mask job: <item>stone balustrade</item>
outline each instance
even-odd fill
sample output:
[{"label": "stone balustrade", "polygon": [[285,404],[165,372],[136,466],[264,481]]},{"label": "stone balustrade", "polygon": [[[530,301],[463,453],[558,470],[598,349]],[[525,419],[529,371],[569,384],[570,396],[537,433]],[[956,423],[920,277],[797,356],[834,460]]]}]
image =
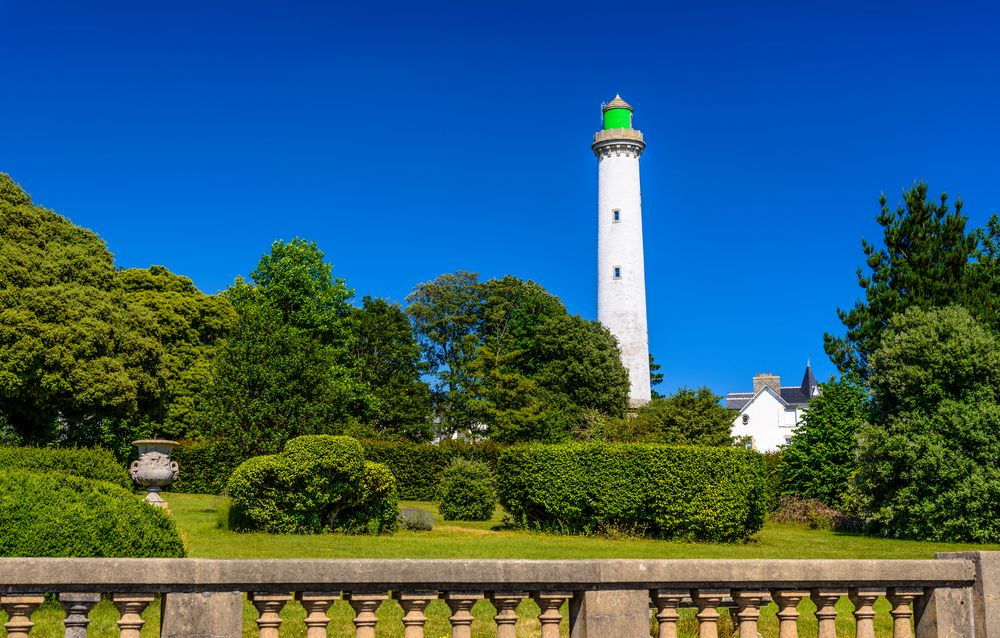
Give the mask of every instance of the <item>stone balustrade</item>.
[{"label": "stone balustrade", "polygon": [[283,606],[296,599],[304,608],[308,638],[327,636],[330,606],[342,599],[352,608],[355,637],[374,638],[380,625],[376,610],[391,598],[402,608],[403,638],[423,638],[429,604],[441,598],[450,610],[451,638],[471,638],[472,608],[481,599],[493,604],[496,638],[516,638],[519,604],[529,597],[537,603],[540,638],[558,638],[566,607],[571,638],[676,638],[682,607],[694,607],[699,638],[718,638],[720,609],[727,607],[739,638],[757,638],[762,607],[773,602],[777,607],[778,638],[798,637],[799,603],[808,597],[815,604],[819,638],[836,638],[837,602],[846,597],[852,604],[856,638],[874,638],[874,604],[883,596],[891,606],[892,638],[972,637],[999,638],[996,628],[1000,623],[1000,553],[940,554],[936,560],[598,560],[567,561],[483,560],[290,560],[0,558],[0,604],[10,617],[5,626],[9,638],[26,638],[32,626],[31,614],[43,603],[45,593],[54,592],[66,611],[65,636],[85,638],[89,611],[105,593],[120,613],[118,624],[122,638],[138,638],[143,625],[142,611],[162,593],[162,637],[199,635],[223,638],[242,636],[243,594],[258,611],[257,630],[260,638],[278,638]]}]

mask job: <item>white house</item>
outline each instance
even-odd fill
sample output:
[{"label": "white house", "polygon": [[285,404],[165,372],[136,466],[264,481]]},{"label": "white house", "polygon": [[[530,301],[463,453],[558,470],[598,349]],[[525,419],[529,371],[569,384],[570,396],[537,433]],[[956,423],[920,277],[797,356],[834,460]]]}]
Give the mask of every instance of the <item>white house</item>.
[{"label": "white house", "polygon": [[732,424],[732,436],[737,437],[746,437],[753,449],[763,452],[770,452],[789,442],[812,398],[821,392],[808,363],[800,386],[780,386],[780,376],[769,374],[758,374],[753,377],[753,392],[731,392],[726,395],[726,407],[737,412]]}]

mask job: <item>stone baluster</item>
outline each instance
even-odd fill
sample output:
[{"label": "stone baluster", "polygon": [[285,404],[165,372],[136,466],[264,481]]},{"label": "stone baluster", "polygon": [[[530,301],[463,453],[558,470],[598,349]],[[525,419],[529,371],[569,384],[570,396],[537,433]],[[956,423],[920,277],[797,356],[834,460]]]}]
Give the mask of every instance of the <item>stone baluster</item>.
[{"label": "stone baluster", "polygon": [[140,638],[140,633],[144,623],[141,615],[148,605],[155,600],[155,595],[147,593],[124,593],[112,595],[112,601],[121,614],[117,623],[119,627],[119,638]]},{"label": "stone baluster", "polygon": [[738,638],[758,638],[758,622],[760,615],[760,608],[765,605],[770,598],[769,592],[761,590],[736,590],[732,595],[737,607],[736,615],[738,624]]},{"label": "stone baluster", "polygon": [[874,623],[875,612],[873,606],[879,597],[885,594],[885,590],[852,588],[849,591],[849,596],[855,608],[854,614],[856,621],[856,638],[875,638]]},{"label": "stone baluster", "polygon": [[256,623],[258,627],[258,638],[279,638],[279,631],[282,621],[280,614],[286,603],[292,600],[293,596],[287,593],[252,592],[247,596],[259,613]]},{"label": "stone baluster", "polygon": [[560,638],[560,623],[563,618],[559,608],[574,595],[570,592],[556,591],[542,591],[533,593],[533,598],[541,610],[538,619],[541,625],[540,638]]},{"label": "stone baluster", "polygon": [[354,624],[356,628],[355,633],[355,638],[375,638],[375,630],[378,618],[375,613],[383,601],[389,598],[388,594],[378,593],[348,593],[344,596],[355,612]]},{"label": "stone baluster", "polygon": [[698,620],[699,638],[718,638],[718,620],[719,616],[718,607],[729,593],[729,589],[699,589],[691,591],[691,597],[698,609],[696,616]]},{"label": "stone baluster", "polygon": [[516,610],[522,600],[528,596],[527,592],[493,592],[488,597],[498,613],[494,617],[497,627],[496,638],[516,638],[516,624],[518,617]]},{"label": "stone baluster", "polygon": [[789,590],[776,590],[773,595],[779,609],[777,616],[779,620],[779,631],[778,638],[798,638],[797,623],[799,613],[797,610],[797,606],[801,600],[809,595],[809,591]]},{"label": "stone baluster", "polygon": [[60,593],[58,598],[67,615],[64,621],[64,638],[86,638],[86,634],[90,621],[88,614],[94,605],[100,601],[101,595],[97,593]]},{"label": "stone baluster", "polygon": [[340,592],[298,592],[295,597],[308,612],[304,622],[307,628],[306,638],[326,638],[328,625],[330,621],[327,612],[334,602],[340,598]]},{"label": "stone baluster", "polygon": [[3,626],[7,631],[8,638],[28,638],[29,633],[34,624],[30,620],[32,614],[44,601],[44,596],[40,594],[15,594],[0,597],[0,605],[7,613],[9,617],[8,622]]},{"label": "stone baluster", "polygon": [[649,592],[657,611],[656,617],[658,625],[657,638],[677,638],[678,607],[684,599],[691,593],[687,590],[667,589],[656,589]]},{"label": "stone baluster", "polygon": [[910,606],[914,599],[923,595],[923,589],[895,588],[890,588],[887,593],[887,597],[892,607],[890,612],[893,619],[893,638],[913,638],[913,632],[911,622],[913,612]]},{"label": "stone baluster", "polygon": [[847,590],[824,589],[817,588],[811,591],[811,597],[816,607],[815,615],[818,622],[818,629],[817,638],[837,638],[836,625],[837,613],[835,607],[840,598],[848,594]]},{"label": "stone baluster", "polygon": [[452,614],[449,619],[452,627],[451,638],[471,638],[471,625],[474,620],[470,610],[477,601],[484,598],[484,594],[480,592],[448,592],[443,596]]},{"label": "stone baluster", "polygon": [[424,628],[427,618],[424,611],[430,602],[438,598],[438,591],[404,592],[394,591],[392,597],[397,600],[404,611],[402,621],[404,625],[404,638],[424,638]]}]

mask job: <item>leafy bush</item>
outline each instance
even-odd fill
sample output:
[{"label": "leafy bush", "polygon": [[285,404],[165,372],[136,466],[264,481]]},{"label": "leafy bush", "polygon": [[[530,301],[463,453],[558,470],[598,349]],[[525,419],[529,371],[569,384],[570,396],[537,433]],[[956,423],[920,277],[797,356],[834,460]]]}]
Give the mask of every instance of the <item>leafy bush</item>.
[{"label": "leafy bush", "polygon": [[59,473],[46,474],[5,469],[0,471],[0,556],[91,557],[184,557],[185,551],[172,518],[163,511],[143,502],[129,491],[110,483]]},{"label": "leafy bush", "polygon": [[236,530],[261,530],[274,533],[314,533],[329,529],[357,532],[385,533],[395,530],[398,498],[394,478],[386,467],[373,463],[366,464],[361,445],[350,437],[323,435],[308,435],[289,440],[280,454],[253,457],[241,464],[233,473],[228,482],[228,491],[231,499],[230,528]]},{"label": "leafy bush", "polygon": [[437,445],[431,444],[418,444],[388,439],[362,440],[367,460],[385,464],[396,478],[399,487],[400,499],[429,501],[438,499],[438,490],[445,470],[455,457],[482,462],[495,471],[498,456],[505,446],[490,442],[473,443],[449,440]]},{"label": "leafy bush", "polygon": [[872,371],[869,379],[873,397],[871,421],[859,429],[858,487],[862,497],[868,531],[889,536],[952,542],[1000,542],[1000,439],[1000,350],[996,338],[959,306],[930,310],[914,308],[893,317],[878,349],[871,359]]},{"label": "leafy bush", "polygon": [[0,468],[13,470],[17,469],[42,473],[55,471],[93,480],[105,481],[131,491],[133,482],[124,468],[110,451],[100,448],[68,448],[0,447]]},{"label": "leafy bush", "polygon": [[728,542],[745,541],[762,528],[767,502],[764,460],[757,452],[737,448],[691,447],[644,444],[579,443],[559,445],[536,445],[513,447],[502,454],[497,465],[499,500],[518,526],[561,533],[597,533],[608,529],[623,530],[659,538]]},{"label": "leafy bush", "polygon": [[444,472],[440,488],[441,498],[439,509],[441,516],[446,520],[483,521],[491,519],[497,503],[496,484],[495,476],[488,466],[480,462],[455,458]]},{"label": "leafy bush", "polygon": [[850,485],[850,478],[857,468],[857,430],[867,417],[867,394],[864,388],[845,377],[839,381],[831,380],[821,385],[822,393],[813,398],[791,442],[784,448],[779,469],[784,494],[807,499],[817,499],[834,508],[843,508]]},{"label": "leafy bush", "polygon": [[182,441],[178,447],[173,450],[171,458],[178,463],[180,471],[178,480],[169,487],[171,491],[184,493],[219,494],[224,491],[229,478],[234,470],[248,457],[247,452],[229,441],[212,439],[203,441],[188,440]]},{"label": "leafy bush", "polygon": [[433,529],[434,518],[431,512],[417,508],[405,508],[400,511],[399,518],[399,525],[404,529],[422,531],[429,531]]},{"label": "leafy bush", "polygon": [[348,533],[393,534],[398,529],[398,492],[395,478],[385,465],[366,461],[359,491],[356,497],[357,503],[341,512],[334,521],[334,529]]}]

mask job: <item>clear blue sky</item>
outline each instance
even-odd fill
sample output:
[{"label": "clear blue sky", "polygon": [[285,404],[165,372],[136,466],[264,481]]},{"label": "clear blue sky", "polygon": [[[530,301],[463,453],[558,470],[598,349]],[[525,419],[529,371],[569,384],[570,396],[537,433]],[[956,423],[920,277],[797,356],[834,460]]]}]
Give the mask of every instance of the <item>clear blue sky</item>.
[{"label": "clear blue sky", "polygon": [[42,204],[101,234],[123,268],[162,264],[213,293],[249,271],[273,240],[298,236],[317,241],[339,274],[358,292],[402,301],[415,284],[458,269],[533,279],[563,299],[574,314],[596,316],[596,161],[588,145],[599,124],[599,104],[619,93],[635,107],[635,123],[649,142],[642,164],[650,348],[665,369],[665,388],[707,385],[717,392],[748,390],[754,372],[771,372],[797,384],[808,357],[821,380],[834,372],[822,349],[822,333],[842,330],[835,313],[859,297],[854,271],[862,262],[860,238],[879,239],[874,219],[882,190],[895,203],[916,178],[964,199],[973,226],[1000,209],[1000,14],[987,3],[641,3],[315,2],[61,2],[0,0],[2,78],[0,164]]}]

